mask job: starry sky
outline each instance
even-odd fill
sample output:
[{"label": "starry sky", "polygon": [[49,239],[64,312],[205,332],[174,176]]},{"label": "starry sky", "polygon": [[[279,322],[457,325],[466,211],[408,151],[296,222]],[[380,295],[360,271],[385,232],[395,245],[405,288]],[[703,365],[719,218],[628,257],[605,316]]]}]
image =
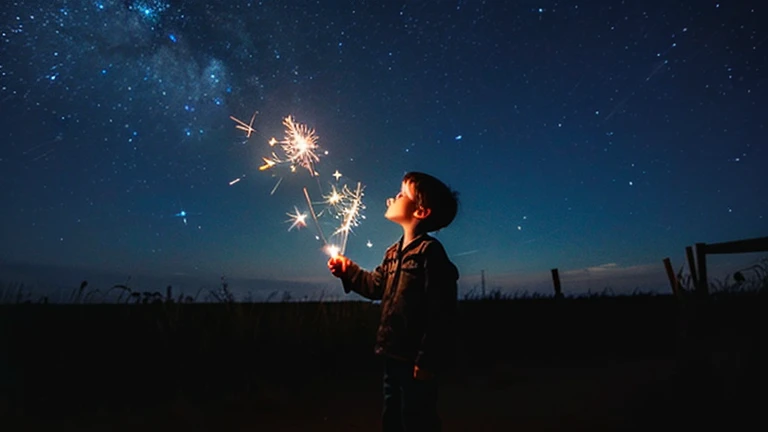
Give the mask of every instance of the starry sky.
[{"label": "starry sky", "polygon": [[[768,113],[768,27],[768,5],[753,1],[473,1],[264,1],[73,0],[13,2],[0,10],[0,249],[0,279],[77,286],[82,278],[112,283],[179,284],[192,288],[227,277],[233,289],[261,291],[291,287],[298,295],[339,288],[328,273],[318,231],[330,235],[340,224],[318,201],[335,186],[363,184],[363,210],[347,241],[346,255],[371,269],[403,231],[383,218],[386,198],[398,193],[403,173],[417,169],[437,176],[460,193],[460,212],[452,225],[437,234],[461,272],[461,290],[477,288],[482,273],[490,289],[549,291],[549,269],[559,267],[565,290],[667,290],[661,259],[668,257],[681,268],[686,246],[764,236],[768,233],[768,183],[765,178]],[[284,137],[283,119],[288,116],[316,131],[319,160],[311,171],[282,164],[266,170],[258,169],[275,149],[268,141]],[[309,211],[302,189],[308,189],[321,226],[291,227],[289,213]],[[730,272],[755,256],[711,258]],[[251,133],[238,128],[231,116],[249,124],[254,113]]]}]

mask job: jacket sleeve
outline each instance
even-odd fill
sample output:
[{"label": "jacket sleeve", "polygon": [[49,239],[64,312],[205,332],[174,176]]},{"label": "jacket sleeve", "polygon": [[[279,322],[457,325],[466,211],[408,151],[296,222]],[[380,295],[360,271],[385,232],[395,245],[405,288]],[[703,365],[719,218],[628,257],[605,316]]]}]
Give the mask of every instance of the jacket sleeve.
[{"label": "jacket sleeve", "polygon": [[425,292],[427,307],[426,326],[416,358],[415,363],[420,368],[436,372],[440,372],[451,362],[453,355],[456,312],[457,306],[457,287],[458,271],[455,266],[451,263],[440,244],[431,245],[427,250],[424,264],[425,272]]},{"label": "jacket sleeve", "polygon": [[385,281],[385,273],[382,266],[378,266],[374,271],[367,271],[363,269],[355,263],[351,262],[347,270],[347,275],[341,279],[344,291],[347,295],[351,290],[367,298],[373,300],[382,300]]}]

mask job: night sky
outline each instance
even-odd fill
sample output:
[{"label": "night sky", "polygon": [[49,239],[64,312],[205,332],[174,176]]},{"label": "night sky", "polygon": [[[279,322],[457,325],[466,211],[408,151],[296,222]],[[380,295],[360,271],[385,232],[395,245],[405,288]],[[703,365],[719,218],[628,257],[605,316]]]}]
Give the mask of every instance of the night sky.
[{"label": "night sky", "polygon": [[[291,287],[296,294],[341,293],[340,285],[326,270],[326,256],[310,218],[306,227],[292,227],[287,213],[308,211],[303,187],[316,203],[335,186],[364,184],[364,217],[349,236],[346,254],[365,267],[374,268],[403,231],[383,217],[386,199],[398,192],[403,174],[414,169],[438,176],[460,193],[460,212],[452,225],[437,234],[461,271],[460,290],[476,288],[483,270],[488,288],[549,290],[549,269],[558,267],[566,290],[668,291],[661,259],[669,256],[676,268],[682,267],[685,246],[764,236],[768,233],[768,150],[768,4],[746,1],[459,1],[46,1],[13,2],[0,10],[0,264],[0,280],[78,286],[81,279],[153,284],[142,288],[161,289],[170,282],[192,290],[226,276],[235,290],[264,292]],[[315,177],[306,168],[284,165],[258,170],[274,149],[268,140],[284,136],[283,118],[289,116],[315,130],[320,148]],[[711,258],[730,272],[759,258],[749,255]],[[339,224],[327,210],[319,215],[323,234],[329,236]],[[250,138],[229,116],[248,122],[257,110]]]}]

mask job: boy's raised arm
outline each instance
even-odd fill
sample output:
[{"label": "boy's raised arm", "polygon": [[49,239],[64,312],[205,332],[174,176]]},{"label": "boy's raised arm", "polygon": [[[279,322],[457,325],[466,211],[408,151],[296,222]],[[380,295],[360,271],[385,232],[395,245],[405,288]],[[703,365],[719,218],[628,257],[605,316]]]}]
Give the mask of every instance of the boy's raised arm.
[{"label": "boy's raised arm", "polygon": [[333,275],[341,279],[345,293],[353,291],[371,300],[381,300],[383,295],[384,285],[384,273],[381,266],[377,267],[374,271],[366,271],[346,257],[340,255],[330,259],[328,262],[329,269]]}]

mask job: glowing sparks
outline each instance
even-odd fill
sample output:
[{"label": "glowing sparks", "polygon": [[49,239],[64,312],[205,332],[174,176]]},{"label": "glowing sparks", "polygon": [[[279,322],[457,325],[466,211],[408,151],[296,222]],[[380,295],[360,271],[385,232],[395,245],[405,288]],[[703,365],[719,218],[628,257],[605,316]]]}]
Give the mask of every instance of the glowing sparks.
[{"label": "glowing sparks", "polygon": [[[312,176],[317,174],[314,169],[314,164],[320,161],[318,154],[319,147],[317,143],[319,138],[313,129],[303,124],[295,122],[290,115],[283,120],[283,124],[286,128],[283,140],[279,141],[273,137],[269,142],[269,146],[274,146],[279,144],[285,155],[285,162],[291,164],[292,171],[295,171],[295,167],[299,166],[308,170]],[[283,161],[273,153],[273,164],[267,163],[260,169],[267,169]]]},{"label": "glowing sparks", "polygon": [[[324,251],[332,257],[344,254],[349,234],[365,217],[361,214],[365,207],[362,202],[363,186],[359,182],[353,191],[345,184],[339,183],[343,176],[337,169],[332,175],[336,182],[331,187],[330,193],[324,194],[321,187],[322,201],[315,203],[324,207],[320,213],[316,213],[307,189],[303,189],[309,211],[302,213],[295,205],[293,212],[285,214],[290,218],[286,221],[290,223],[289,231],[306,227],[308,223],[307,218],[311,217],[317,232],[316,239],[322,242]],[[321,151],[318,142],[319,138],[314,129],[296,121],[293,116],[289,115],[283,119],[284,135],[282,139],[272,138],[268,140],[270,155],[261,158],[262,162],[258,169],[264,171],[286,167],[293,173],[302,168],[307,170],[312,177],[317,176],[315,164],[320,163],[320,155],[328,155],[327,151]],[[236,124],[235,128],[245,132],[247,138],[257,131],[253,126],[257,112],[255,112],[248,123],[233,116],[229,116]],[[336,219],[338,226],[330,237],[325,236],[318,216]],[[284,178],[280,176],[269,194],[273,195]],[[245,177],[244,175],[229,181],[230,187]],[[373,247],[369,239],[366,246]],[[180,214],[176,216],[185,217]]]},{"label": "glowing sparks", "polygon": [[340,213],[342,221],[338,229],[334,232],[334,236],[339,235],[341,238],[341,249],[340,254],[344,254],[349,233],[353,228],[359,225],[360,220],[364,218],[362,211],[365,207],[362,201],[363,193],[363,189],[362,184],[358,182],[356,190],[353,192],[344,186],[344,204]]},{"label": "glowing sparks", "polygon": [[285,222],[290,222],[292,223],[288,230],[289,231],[296,227],[299,229],[306,226],[306,219],[308,215],[305,213],[301,213],[298,208],[294,207],[295,213],[286,213],[290,218]]},{"label": "glowing sparks", "polygon": [[327,245],[325,249],[326,253],[331,257],[335,257],[339,255],[340,253],[340,249],[338,246],[334,245]]},{"label": "glowing sparks", "polygon": [[344,189],[342,189],[342,194],[338,191],[335,185],[333,184],[331,194],[323,196],[325,203],[330,206],[336,208],[343,202],[344,196]]},{"label": "glowing sparks", "polygon": [[258,111],[255,111],[249,123],[247,124],[231,115],[230,118],[237,123],[236,129],[242,130],[246,132],[246,138],[250,138],[251,134],[256,131],[252,126]]},{"label": "glowing sparks", "polygon": [[273,167],[280,162],[280,161],[274,153],[273,152],[272,158],[262,158],[264,162],[264,165],[260,166],[259,169],[261,171],[269,169]]},{"label": "glowing sparks", "polygon": [[[330,238],[334,242],[328,243],[325,239],[312,203],[305,187],[304,189],[305,197],[317,229],[319,237],[323,242],[326,251],[330,256],[343,255],[345,252],[348,237],[353,228],[359,225],[360,220],[366,218],[361,214],[365,207],[362,201],[363,193],[363,188],[362,184],[358,182],[356,189],[352,191],[345,184],[340,191],[333,185],[331,195],[325,195],[323,203],[329,206],[327,210],[337,219],[341,220],[339,227],[335,230]],[[321,215],[327,211],[325,210],[319,214]]]}]

